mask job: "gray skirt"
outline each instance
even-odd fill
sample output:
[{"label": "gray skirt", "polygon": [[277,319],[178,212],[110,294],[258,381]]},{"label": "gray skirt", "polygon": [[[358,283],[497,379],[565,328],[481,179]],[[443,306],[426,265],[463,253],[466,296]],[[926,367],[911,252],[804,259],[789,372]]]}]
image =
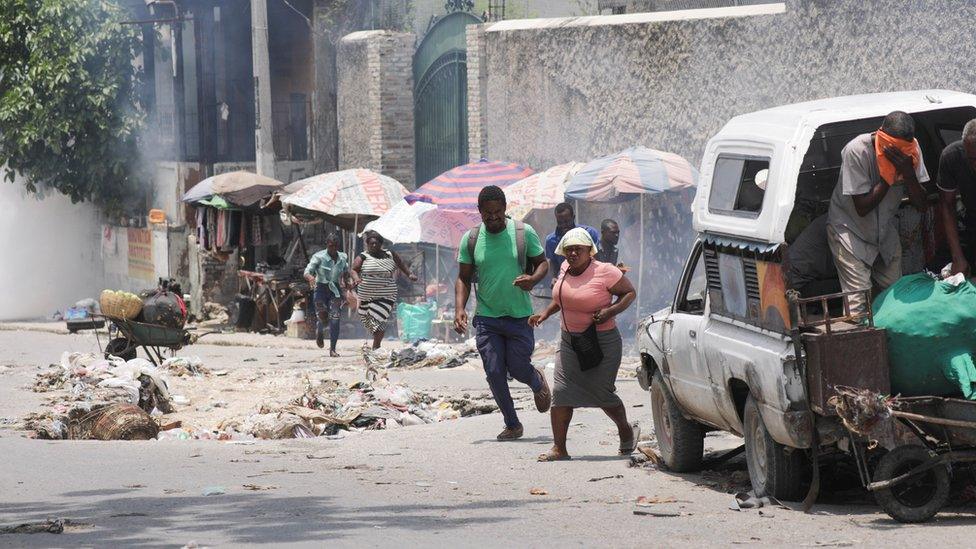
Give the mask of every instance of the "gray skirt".
[{"label": "gray skirt", "polygon": [[615,390],[615,384],[622,357],[622,340],[618,330],[614,329],[598,332],[598,342],[605,356],[598,366],[585,371],[581,370],[577,357],[570,344],[570,334],[563,330],[555,367],[552,406],[574,407],[615,407],[623,404]]}]

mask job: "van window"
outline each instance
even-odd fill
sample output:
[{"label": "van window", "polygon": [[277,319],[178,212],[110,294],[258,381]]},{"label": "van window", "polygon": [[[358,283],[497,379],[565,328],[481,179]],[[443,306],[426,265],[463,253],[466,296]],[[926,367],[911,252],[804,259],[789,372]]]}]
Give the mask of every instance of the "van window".
[{"label": "van window", "polygon": [[709,210],[714,213],[722,213],[758,217],[761,210],[769,172],[770,160],[766,158],[720,155],[715,165],[709,200]]},{"label": "van window", "polygon": [[692,258],[697,257],[694,261],[694,267],[689,273],[686,269],[679,291],[676,310],[682,312],[699,315],[703,314],[705,308],[706,290],[706,275],[704,261],[700,245],[693,252]]}]

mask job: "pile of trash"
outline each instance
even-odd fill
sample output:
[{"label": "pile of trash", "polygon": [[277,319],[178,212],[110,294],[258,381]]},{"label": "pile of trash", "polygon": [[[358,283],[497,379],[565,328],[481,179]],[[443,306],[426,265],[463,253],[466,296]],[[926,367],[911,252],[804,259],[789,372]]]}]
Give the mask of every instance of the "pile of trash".
[{"label": "pile of trash", "polygon": [[230,316],[226,307],[214,302],[204,302],[201,308],[201,317],[199,320],[201,324],[216,325],[224,325],[229,323]]},{"label": "pile of trash", "polygon": [[244,434],[263,439],[306,438],[321,436],[333,436],[343,430],[354,431],[385,429],[424,424],[493,412],[496,408],[486,395],[479,399],[473,399],[468,395],[458,398],[436,398],[428,394],[416,391],[403,384],[382,379],[371,382],[362,381],[346,386],[330,378],[313,387],[309,384],[304,394],[283,406],[262,405],[259,413],[239,419],[227,420],[218,425],[218,430],[235,439]]},{"label": "pile of trash", "polygon": [[161,363],[160,368],[177,377],[206,376],[211,375],[211,371],[203,366],[202,360],[198,357],[172,357]]},{"label": "pile of trash", "polygon": [[155,438],[159,428],[151,414],[160,415],[174,412],[173,404],[166,380],[159,369],[145,359],[137,358],[127,361],[111,356],[105,359],[90,353],[64,352],[59,363],[51,365],[51,369],[37,375],[33,388],[35,392],[60,391],[52,400],[52,407],[48,412],[31,414],[25,418],[25,426],[36,438],[53,439],[142,439]]},{"label": "pile of trash", "polygon": [[368,368],[381,369],[395,368],[416,369],[431,367],[442,369],[454,368],[466,364],[468,360],[479,355],[473,337],[462,344],[449,344],[433,340],[422,341],[398,351],[393,351],[388,354],[384,351],[371,349],[368,343],[363,345],[362,352],[364,360]]}]

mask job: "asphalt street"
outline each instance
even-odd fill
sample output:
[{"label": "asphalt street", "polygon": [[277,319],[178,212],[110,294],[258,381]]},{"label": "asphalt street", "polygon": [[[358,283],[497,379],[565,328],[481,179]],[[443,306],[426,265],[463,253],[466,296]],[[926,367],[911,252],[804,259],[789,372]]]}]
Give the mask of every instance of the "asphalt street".
[{"label": "asphalt street", "polygon": [[[845,484],[841,466],[811,514],[777,507],[740,511],[730,510],[734,490],[749,489],[740,457],[702,473],[678,475],[645,466],[632,467],[629,458],[615,455],[617,439],[609,420],[598,410],[579,410],[570,431],[571,462],[538,463],[535,458],[552,444],[547,416],[531,409],[521,411],[526,436],[517,442],[499,443],[493,440],[502,423],[498,413],[426,425],[350,434],[344,438],[273,441],[178,441],[120,442],[31,440],[12,426],[21,416],[44,407],[44,396],[29,389],[34,377],[67,350],[92,351],[98,348],[93,336],[0,330],[0,427],[0,527],[59,518],[70,520],[63,534],[0,534],[0,546],[91,546],[180,547],[192,542],[200,546],[222,547],[251,545],[368,547],[439,546],[481,547],[646,546],[863,546],[867,547],[970,546],[975,518],[972,507],[947,509],[929,524],[906,526],[889,519],[867,495]],[[348,380],[361,376],[354,351],[362,342],[344,342],[342,362],[323,359],[321,351],[299,345],[281,361],[282,347],[264,338],[252,346],[198,344],[180,353],[199,355],[210,368],[232,369],[278,361],[274,368],[335,369],[336,377]],[[487,388],[478,364],[449,370],[392,371],[389,377],[423,390],[482,392]],[[652,433],[649,398],[633,378],[623,378],[617,385],[631,417]],[[711,434],[705,441],[711,456],[741,443],[736,437]],[[513,382],[513,392],[525,396],[527,389]],[[652,503],[636,505],[642,495]]]}]

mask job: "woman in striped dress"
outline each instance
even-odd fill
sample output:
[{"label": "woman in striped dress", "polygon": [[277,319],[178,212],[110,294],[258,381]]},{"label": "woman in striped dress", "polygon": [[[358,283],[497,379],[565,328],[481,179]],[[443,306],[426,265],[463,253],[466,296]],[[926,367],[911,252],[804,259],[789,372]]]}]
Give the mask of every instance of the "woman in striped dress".
[{"label": "woman in striped dress", "polygon": [[380,234],[374,231],[368,231],[364,234],[367,251],[355,257],[352,267],[354,283],[357,287],[360,304],[358,310],[363,325],[373,336],[373,349],[378,349],[385,334],[387,322],[397,300],[397,287],[395,275],[397,269],[412,281],[417,281],[417,276],[411,272],[396,253],[383,248],[384,240]]}]

